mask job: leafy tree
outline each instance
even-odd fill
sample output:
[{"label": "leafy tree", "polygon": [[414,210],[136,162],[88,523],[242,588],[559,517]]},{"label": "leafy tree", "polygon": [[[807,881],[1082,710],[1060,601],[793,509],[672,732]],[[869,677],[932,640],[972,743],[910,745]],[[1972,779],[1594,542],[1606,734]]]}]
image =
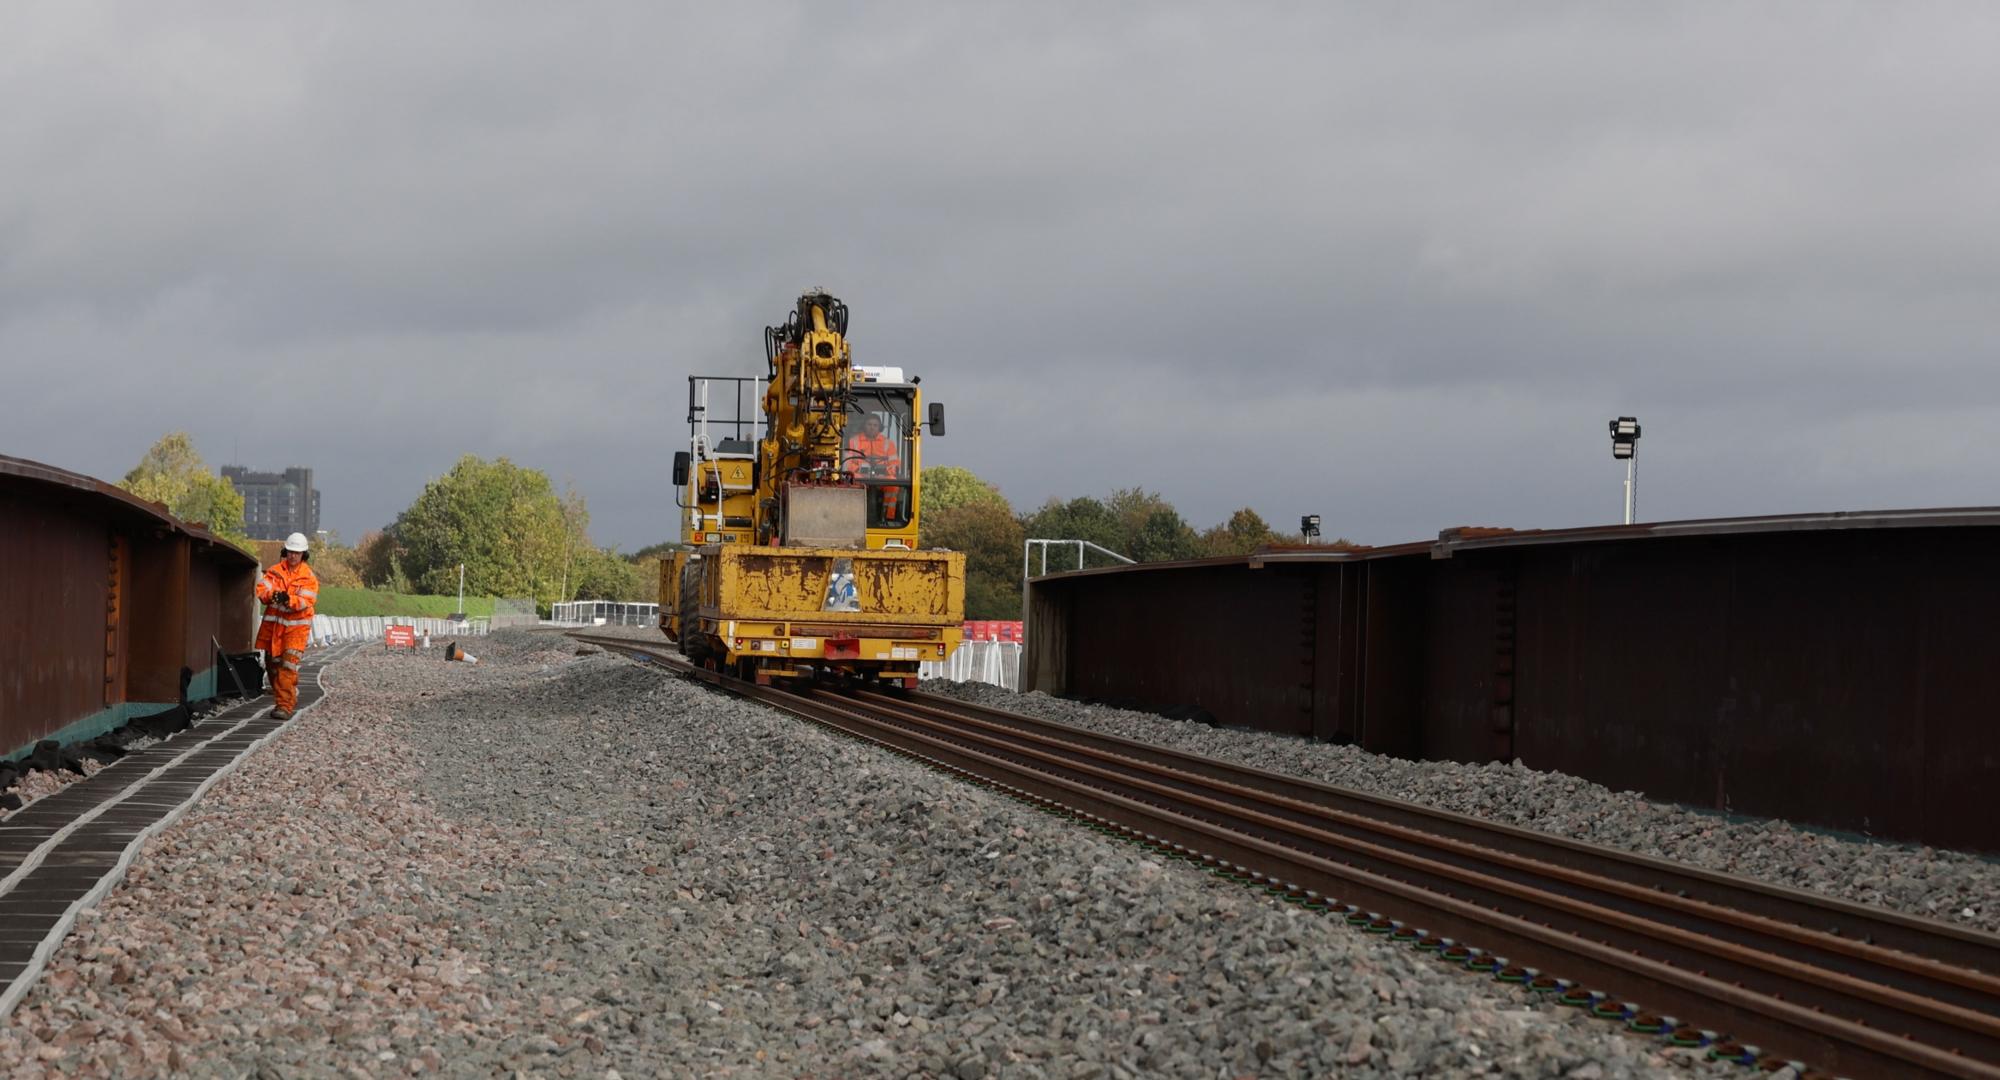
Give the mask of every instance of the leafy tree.
[{"label": "leafy tree", "polygon": [[627,598],[645,602],[665,602],[659,599],[660,589],[661,567],[665,560],[661,554],[652,553],[643,555],[635,555],[630,560],[635,568],[637,591]]},{"label": "leafy tree", "polygon": [[941,510],[926,511],[921,520],[921,546],[962,551],[967,555],[966,611],[969,619],[1019,619],[1021,611],[1021,557],[1024,534],[1021,522],[1003,503],[980,499]]},{"label": "leafy tree", "polygon": [[1012,512],[1008,502],[995,486],[979,478],[971,470],[957,466],[933,466],[922,469],[921,512],[926,515],[976,502],[993,503]]},{"label": "leafy tree", "polygon": [[1251,550],[1258,546],[1270,543],[1276,538],[1271,528],[1254,509],[1246,507],[1234,512],[1224,527],[1233,542],[1247,550]]},{"label": "leafy tree", "polygon": [[[1082,539],[1141,562],[1249,554],[1263,547],[1302,544],[1299,534],[1277,532],[1251,507],[1238,508],[1225,522],[1198,533],[1163,495],[1137,487],[1118,489],[1105,498],[1052,499],[1032,513],[1004,524],[999,514],[962,514],[970,505],[987,505],[986,501],[958,502],[941,509],[927,486],[923,538],[926,545],[954,547],[972,553],[987,551],[985,557],[969,560],[968,609],[980,617],[1009,617],[1018,610],[1020,545],[1025,538]],[[925,470],[926,485],[937,471],[950,477],[937,490],[962,494],[980,489],[992,492],[993,502],[1005,506],[998,493],[964,469]],[[1049,571],[1076,569],[1074,549],[1050,552]],[[1114,565],[1114,560],[1090,551],[1083,560],[1086,569]],[[1005,575],[1000,574],[1000,540],[1007,546]],[[1347,541],[1335,539],[1327,546],[1346,545]],[[1029,572],[1040,572],[1039,558]]]},{"label": "leafy tree", "polygon": [[997,487],[983,480],[968,469],[955,466],[934,466],[923,470],[922,509],[920,520],[920,546],[963,551],[967,556],[966,617],[986,619],[1015,619],[1020,615],[1020,563],[1024,534],[1021,521]]},{"label": "leafy tree", "polygon": [[1166,561],[1193,558],[1197,551],[1197,536],[1176,511],[1169,507],[1150,511],[1128,539],[1126,550],[1129,556],[1141,562]]},{"label": "leafy tree", "polygon": [[[1141,562],[1192,558],[1199,552],[1199,537],[1165,498],[1136,487],[1115,492],[1105,501],[1084,497],[1064,502],[1052,500],[1026,520],[1027,531],[1030,536],[1055,539],[1083,539]],[[1085,567],[1108,565],[1113,561],[1094,552],[1086,555]],[[1063,569],[1076,568],[1067,555],[1061,563]]]},{"label": "leafy tree", "polygon": [[166,434],[151,447],[134,468],[125,475],[119,486],[143,499],[165,504],[170,513],[184,521],[203,524],[214,534],[255,555],[255,549],[243,526],[244,500],[229,481],[210,472],[185,431]]},{"label": "leafy tree", "polygon": [[359,588],[363,586],[358,548],[341,544],[337,533],[328,532],[311,544],[311,564],[323,586],[346,588]]},{"label": "leafy tree", "polygon": [[1197,551],[1198,538],[1172,505],[1162,496],[1137,487],[1115,491],[1106,501],[1106,506],[1118,517],[1123,534],[1122,543],[1112,548],[1141,562],[1192,558]]},{"label": "leafy tree", "polygon": [[1162,510],[1173,511],[1172,505],[1162,495],[1137,487],[1116,490],[1104,500],[1105,506],[1120,519],[1122,528],[1129,534],[1136,535],[1143,526],[1144,521],[1155,512]]},{"label": "leafy tree", "polygon": [[354,563],[365,587],[374,588],[388,588],[396,571],[396,545],[393,532],[386,530],[374,530],[364,534],[354,549]]},{"label": "leafy tree", "polygon": [[1198,553],[1203,556],[1224,556],[1249,554],[1261,547],[1281,542],[1280,538],[1257,512],[1247,507],[1235,511],[1227,522],[1203,532],[1197,546]]},{"label": "leafy tree", "polygon": [[629,602],[647,602],[658,586],[642,583],[640,567],[611,550],[591,547],[575,553],[570,570],[568,600],[603,600]]},{"label": "leafy tree", "polygon": [[503,457],[490,462],[467,454],[444,476],[427,484],[423,492],[392,526],[393,548],[389,560],[391,572],[402,571],[419,590],[441,594],[457,591],[459,563],[465,566],[467,592],[501,596],[528,596],[544,602],[557,598],[567,564],[587,548],[587,515],[581,497],[572,492],[560,497],[544,472],[515,465]]},{"label": "leafy tree", "polygon": [[[1100,500],[1085,496],[1062,502],[1053,498],[1024,522],[1027,537],[1086,540],[1121,554],[1126,554],[1127,537],[1121,517]],[[1113,561],[1091,551],[1085,558],[1085,566],[1103,566]],[[1052,551],[1050,569],[1075,569],[1074,564],[1064,559],[1058,563],[1058,555]],[[1039,572],[1040,562],[1038,557],[1031,572]]]}]

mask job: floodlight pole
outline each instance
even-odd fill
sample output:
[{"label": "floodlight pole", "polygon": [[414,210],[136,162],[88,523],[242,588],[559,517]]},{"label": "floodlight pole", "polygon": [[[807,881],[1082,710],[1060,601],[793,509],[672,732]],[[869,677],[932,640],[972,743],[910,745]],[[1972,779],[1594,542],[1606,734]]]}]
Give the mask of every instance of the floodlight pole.
[{"label": "floodlight pole", "polygon": [[1636,510],[1636,445],[1633,453],[1627,460],[1627,475],[1625,481],[1624,520],[1625,524],[1630,525],[1634,523]]},{"label": "floodlight pole", "polygon": [[1624,524],[1629,525],[1634,523],[1636,516],[1636,450],[1643,430],[1636,417],[1622,416],[1611,420],[1608,424],[1614,458],[1624,459],[1628,467],[1625,483]]}]

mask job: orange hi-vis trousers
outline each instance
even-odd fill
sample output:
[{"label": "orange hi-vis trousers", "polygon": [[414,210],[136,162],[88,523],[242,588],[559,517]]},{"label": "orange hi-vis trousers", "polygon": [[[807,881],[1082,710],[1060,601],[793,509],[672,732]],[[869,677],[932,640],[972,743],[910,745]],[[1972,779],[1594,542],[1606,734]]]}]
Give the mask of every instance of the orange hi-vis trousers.
[{"label": "orange hi-vis trousers", "polygon": [[[276,710],[290,712],[296,709],[299,672],[311,632],[310,620],[280,620],[266,618],[255,646],[264,652]],[[302,622],[304,625],[286,625],[287,622]]]}]

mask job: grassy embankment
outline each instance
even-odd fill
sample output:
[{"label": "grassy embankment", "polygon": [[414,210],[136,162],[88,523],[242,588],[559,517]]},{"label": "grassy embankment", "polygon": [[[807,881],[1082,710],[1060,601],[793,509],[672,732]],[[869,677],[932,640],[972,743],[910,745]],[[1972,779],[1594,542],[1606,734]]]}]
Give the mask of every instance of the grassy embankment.
[{"label": "grassy embankment", "polygon": [[[359,588],[322,587],[315,608],[318,614],[330,616],[376,616],[387,615],[444,618],[457,611],[457,596],[409,595]],[[474,618],[491,617],[494,605],[494,598],[468,596],[465,600],[467,616]]]}]

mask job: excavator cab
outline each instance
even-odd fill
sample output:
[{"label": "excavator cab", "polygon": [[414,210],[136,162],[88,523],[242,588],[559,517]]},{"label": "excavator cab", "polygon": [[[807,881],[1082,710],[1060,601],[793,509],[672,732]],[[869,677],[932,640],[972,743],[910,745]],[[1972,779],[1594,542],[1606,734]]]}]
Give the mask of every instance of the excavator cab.
[{"label": "excavator cab", "polygon": [[917,387],[904,379],[901,368],[856,366],[847,409],[846,431],[850,433],[843,452],[844,464],[865,488],[868,536],[870,548],[915,547],[911,482],[917,468]]}]

